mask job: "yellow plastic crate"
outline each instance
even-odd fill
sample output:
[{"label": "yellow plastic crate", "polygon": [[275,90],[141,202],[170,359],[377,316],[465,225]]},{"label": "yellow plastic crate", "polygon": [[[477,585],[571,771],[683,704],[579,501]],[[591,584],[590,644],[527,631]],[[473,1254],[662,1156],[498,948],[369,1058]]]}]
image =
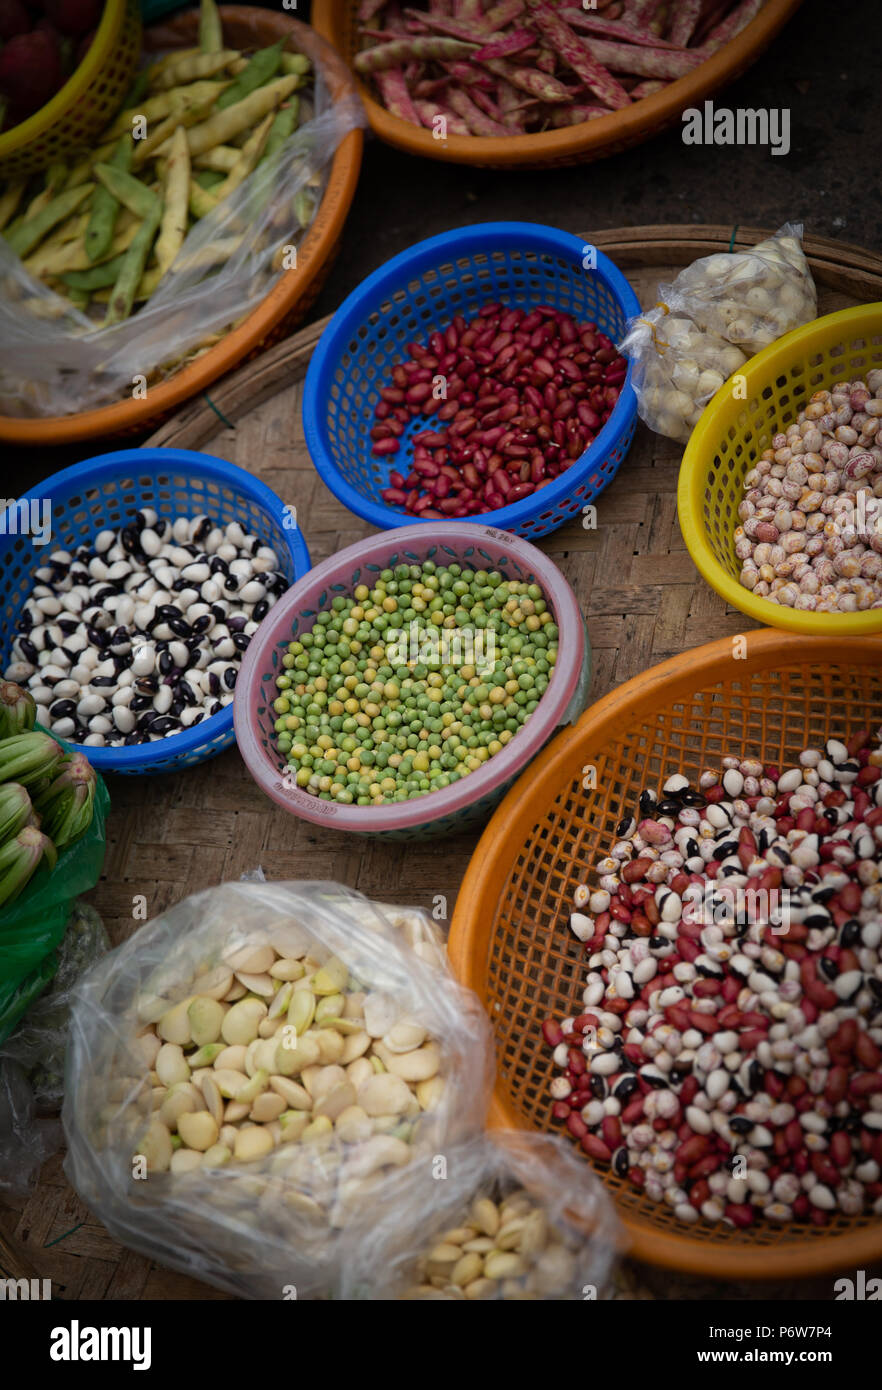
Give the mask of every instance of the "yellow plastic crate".
[{"label": "yellow plastic crate", "polygon": [[853,613],[816,613],[775,604],[743,587],[738,580],[741,565],[735,554],[734,531],[739,524],[738,507],[743,495],[743,479],[776,434],[791,424],[814,392],[839,380],[865,377],[870,370],[882,368],[882,301],[832,313],[789,333],[748,361],[739,371],[746,380],[744,399],[736,399],[730,384],[721,389],[707,407],[688,441],[681,468],[678,489],[678,517],[686,545],[702,577],[732,606],[765,625],[810,634],[830,636],[865,635],[882,631],[882,608]]},{"label": "yellow plastic crate", "polygon": [[93,41],[82,61],[65,84],[47,104],[27,119],[0,135],[0,180],[12,180],[33,174],[88,147],[93,139],[115,116],[134,77],[141,50],[141,18],[137,0],[107,0]]}]

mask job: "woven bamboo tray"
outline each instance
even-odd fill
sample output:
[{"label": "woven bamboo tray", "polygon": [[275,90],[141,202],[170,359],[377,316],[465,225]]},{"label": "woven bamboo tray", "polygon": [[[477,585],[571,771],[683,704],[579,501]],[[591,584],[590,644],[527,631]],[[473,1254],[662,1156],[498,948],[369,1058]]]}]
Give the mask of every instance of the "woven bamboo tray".
[{"label": "woven bamboo tray", "polygon": [[[154,779],[111,779],[112,803],[104,877],[88,899],[100,911],[114,945],[137,931],[138,895],[144,895],[150,918],[195,891],[262,866],[269,879],[333,878],[383,900],[444,911],[448,923],[478,832],[407,847],[365,842],[289,817],[261,795],[234,749],[195,769]],[[585,612],[593,651],[592,701],[653,664],[717,637],[742,633],[755,625],[726,605],[698,576],[678,530],[676,511],[677,477],[682,448],[638,425],[634,444],[618,476],[597,501],[597,529],[584,530],[576,520],[539,542],[571,582]],[[148,443],[205,450],[252,470],[297,510],[314,563],[370,533],[371,527],[345,510],[321,483],[307,456],[300,417],[302,378],[327,318],[308,327],[212,386],[211,393],[187,403]],[[35,1193],[0,1207],[0,1238],[28,1269],[53,1281],[53,1296],[65,1299],[191,1299],[227,1297],[117,1245],[69,1188],[58,1155],[45,1165]],[[770,230],[690,225],[618,229],[592,233],[592,241],[625,270],[644,306],[656,301],[656,285],[702,254],[750,246]],[[818,288],[820,314],[882,297],[882,256],[840,242],[808,236],[805,246]],[[661,1298],[831,1298],[832,1278],[796,1285],[719,1285],[639,1267],[639,1288]],[[634,1271],[626,1268],[627,1296],[632,1296]]]}]

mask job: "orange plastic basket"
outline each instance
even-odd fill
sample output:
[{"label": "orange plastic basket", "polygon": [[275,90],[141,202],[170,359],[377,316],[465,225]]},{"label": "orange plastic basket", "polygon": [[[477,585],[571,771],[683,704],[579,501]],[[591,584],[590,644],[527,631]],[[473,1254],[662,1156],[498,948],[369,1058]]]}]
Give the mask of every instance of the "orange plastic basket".
[{"label": "orange plastic basket", "polygon": [[[406,152],[445,161],[494,168],[537,168],[562,167],[588,162],[628,149],[674,124],[685,109],[696,105],[725,85],[735,80],[756,60],[798,8],[802,0],[768,0],[761,11],[743,31],[687,76],[669,84],[661,91],[622,110],[564,130],[555,130],[533,135],[489,138],[450,135],[445,141],[436,140],[430,132],[389,113],[375,98],[372,86],[355,78],[373,131],[384,141]],[[312,0],[312,26],[336,48],[350,64],[361,45],[358,36],[358,0]]]},{"label": "orange plastic basket", "polygon": [[[600,700],[546,748],[508,793],[479,842],[458,897],[448,948],[458,978],[482,997],[494,1027],[499,1073],[490,1117],[494,1125],[557,1130],[550,1118],[549,1082],[556,1071],[539,1029],[543,1020],[579,1013],[585,970],[583,948],[567,927],[573,891],[615,841],[615,826],[647,784],[655,788],[674,769],[694,780],[732,751],[786,766],[805,746],[882,723],[882,639],[809,637],[763,629],[705,645],[652,668]],[[635,1256],[651,1263],[719,1278],[798,1278],[846,1266],[859,1267],[882,1256],[882,1219],[836,1215],[826,1228],[761,1222],[745,1230],[703,1222],[688,1226],[606,1169],[598,1169],[615,1200]]]},{"label": "orange plastic basket", "polygon": [[0,180],[17,179],[44,169],[51,163],[63,161],[84,147],[112,120],[123,99],[137,68],[141,42],[141,17],[137,0],[107,0],[93,41],[81,62],[65,84],[48,103],[24,121],[0,135]]},{"label": "orange plastic basket", "polygon": [[[0,416],[0,440],[23,445],[63,445],[106,436],[125,436],[154,429],[183,402],[206,388],[219,377],[263,351],[294,328],[307,315],[336,257],[344,223],[357,186],[363,147],[363,130],[350,131],[337,148],[330,168],[322,202],[298,251],[297,272],[280,276],[265,298],[240,324],[225,334],[222,340],[163,381],[149,387],[143,399],[129,399],[69,416],[26,419]],[[220,6],[225,37],[232,47],[257,49],[285,38],[295,47],[315,55],[333,97],[352,90],[352,81],[338,55],[306,25],[288,16],[246,6]],[[199,12],[191,9],[145,32],[145,49],[156,52],[193,46],[197,41]]]}]

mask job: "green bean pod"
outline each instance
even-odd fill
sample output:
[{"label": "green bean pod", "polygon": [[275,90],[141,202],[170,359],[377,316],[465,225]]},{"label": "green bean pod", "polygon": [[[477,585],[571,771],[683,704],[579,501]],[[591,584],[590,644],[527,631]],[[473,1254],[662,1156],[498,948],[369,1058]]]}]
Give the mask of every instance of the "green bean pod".
[{"label": "green bean pod", "polygon": [[246,66],[231,85],[223,91],[215,104],[216,109],[221,110],[241,100],[274,77],[280,66],[284,39],[254,54]]},{"label": "green bean pod", "polygon": [[161,221],[163,203],[158,197],[152,195],[155,206],[146,215],[128,250],[124,253],[123,262],[111,296],[103,326],[122,321],[129,316],[147,259]]},{"label": "green bean pod", "polygon": [[[105,255],[112,241],[116,220],[120,207],[119,201],[103,184],[99,184],[94,193],[85,239],[86,251],[91,261],[98,261]],[[110,157],[109,165],[126,173],[130,170],[133,150],[131,137],[125,135],[121,139]]]}]

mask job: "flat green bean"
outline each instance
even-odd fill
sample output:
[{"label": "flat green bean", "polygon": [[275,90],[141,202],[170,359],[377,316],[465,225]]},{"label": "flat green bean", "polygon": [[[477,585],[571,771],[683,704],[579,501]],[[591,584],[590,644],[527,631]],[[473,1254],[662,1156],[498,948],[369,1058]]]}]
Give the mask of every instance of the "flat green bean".
[{"label": "flat green bean", "polygon": [[37,215],[24,221],[13,229],[7,229],[5,234],[10,248],[23,260],[55,226],[64,221],[84,200],[94,189],[94,184],[86,184],[62,193],[45,205]]},{"label": "flat green bean", "polygon": [[145,217],[129,248],[124,254],[122,266],[112,292],[104,322],[105,326],[125,320],[131,312],[145,265],[160,224],[163,204],[159,198],[153,195],[155,205]]},{"label": "flat green bean", "polygon": [[[91,260],[98,261],[105,255],[112,241],[116,220],[120,207],[120,202],[108,188],[99,183],[93,197],[85,239],[86,252]],[[124,135],[110,157],[109,166],[126,172],[130,170],[132,157],[132,141],[130,136]]]},{"label": "flat green bean", "polygon": [[215,104],[215,109],[221,110],[236,103],[273,78],[280,67],[284,40],[280,40],[276,43],[254,54],[243,71],[238,75],[233,83],[221,93]]}]

